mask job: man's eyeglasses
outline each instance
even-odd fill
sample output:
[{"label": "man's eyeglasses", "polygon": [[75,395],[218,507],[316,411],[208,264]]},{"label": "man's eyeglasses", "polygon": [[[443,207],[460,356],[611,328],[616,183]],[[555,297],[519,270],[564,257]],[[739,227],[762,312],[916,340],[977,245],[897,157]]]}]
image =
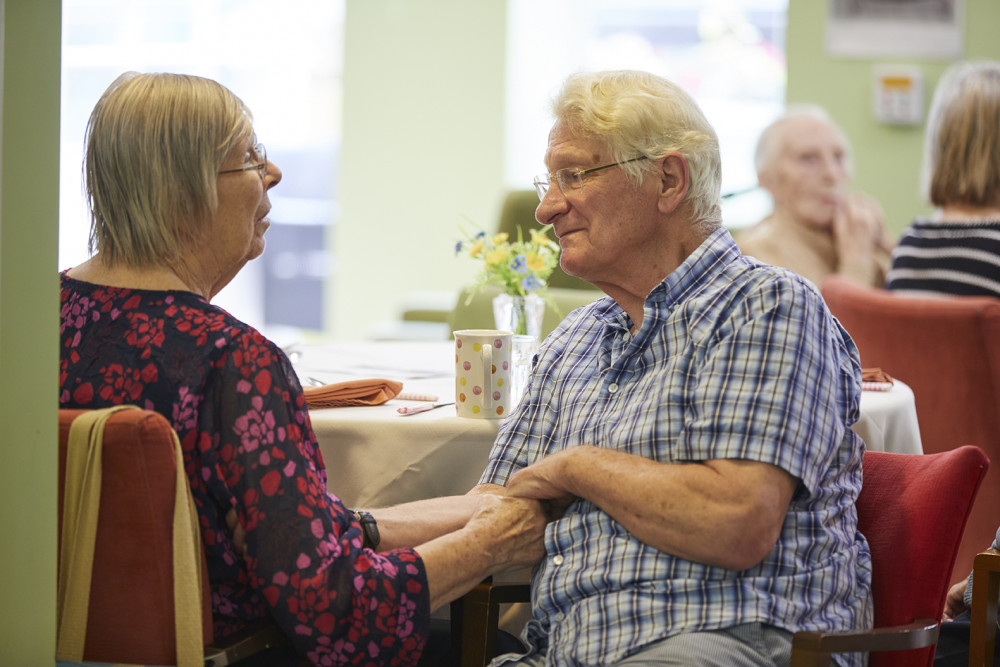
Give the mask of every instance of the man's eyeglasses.
[{"label": "man's eyeglasses", "polygon": [[544,198],[550,186],[551,180],[555,181],[563,194],[567,195],[574,191],[579,191],[583,189],[584,177],[595,172],[639,160],[647,159],[646,155],[589,169],[565,168],[558,170],[553,174],[540,174],[534,178],[533,183],[540,200]]},{"label": "man's eyeglasses", "polygon": [[247,171],[257,170],[262,179],[267,176],[267,163],[268,165],[266,150],[262,143],[255,143],[247,153],[245,160],[245,166],[235,169],[223,170],[217,173],[221,174],[236,173]]}]

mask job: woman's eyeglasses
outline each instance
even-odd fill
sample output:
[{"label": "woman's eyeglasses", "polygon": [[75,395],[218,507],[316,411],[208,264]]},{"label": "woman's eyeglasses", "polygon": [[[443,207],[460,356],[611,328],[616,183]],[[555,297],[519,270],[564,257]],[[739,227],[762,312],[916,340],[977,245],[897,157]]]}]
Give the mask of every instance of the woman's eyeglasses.
[{"label": "woman's eyeglasses", "polygon": [[219,174],[237,173],[247,171],[257,170],[262,179],[267,176],[267,160],[266,149],[262,143],[255,143],[247,154],[245,166],[236,169],[222,170]]}]

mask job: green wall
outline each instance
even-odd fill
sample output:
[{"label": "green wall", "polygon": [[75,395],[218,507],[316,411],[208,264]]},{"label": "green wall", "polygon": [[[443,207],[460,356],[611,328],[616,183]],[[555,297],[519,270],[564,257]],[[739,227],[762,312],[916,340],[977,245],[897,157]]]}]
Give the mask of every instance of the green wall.
[{"label": "green wall", "polygon": [[[919,177],[924,126],[891,126],[876,122],[871,110],[871,88],[872,66],[877,63],[917,65],[924,72],[925,116],[937,81],[950,62],[909,58],[837,59],[829,57],[824,50],[828,2],[813,0],[789,0],[787,43],[788,76],[787,99],[789,103],[811,102],[825,107],[849,136],[854,149],[855,186],[877,198],[883,206],[888,227],[895,236],[918,215],[926,214],[930,210],[919,194]],[[988,58],[1000,60],[1000,42],[997,38],[997,30],[1000,26],[1000,4],[994,0],[966,0],[965,21],[965,59]]]},{"label": "green wall", "polygon": [[0,130],[0,379],[0,441],[2,445],[0,481],[0,664],[22,667],[54,664],[55,647],[57,454],[58,288],[56,271],[58,216],[58,165],[61,1],[57,0],[0,0],[2,15],[2,126]]},{"label": "green wall", "polygon": [[341,216],[335,227],[336,274],[332,278],[331,328],[337,337],[360,339],[371,322],[394,318],[400,299],[413,290],[456,290],[469,280],[468,265],[455,259],[453,249],[462,224],[494,225],[499,213],[503,184],[506,1],[472,2],[459,0],[347,0],[343,90],[343,142],[339,185]]}]

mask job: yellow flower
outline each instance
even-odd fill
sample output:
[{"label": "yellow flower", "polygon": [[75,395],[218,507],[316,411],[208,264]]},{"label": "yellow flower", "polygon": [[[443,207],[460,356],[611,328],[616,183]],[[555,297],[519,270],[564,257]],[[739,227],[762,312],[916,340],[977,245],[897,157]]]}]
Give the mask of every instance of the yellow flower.
[{"label": "yellow flower", "polygon": [[484,241],[480,240],[476,240],[473,244],[470,249],[469,254],[470,257],[479,257],[483,249]]},{"label": "yellow flower", "polygon": [[508,233],[499,233],[494,235],[492,239],[492,243],[494,246],[498,246],[506,242],[509,236]]},{"label": "yellow flower", "polygon": [[496,265],[504,262],[507,256],[507,250],[504,248],[496,248],[486,253],[485,260],[487,265]]},{"label": "yellow flower", "polygon": [[535,271],[541,270],[545,265],[544,261],[537,251],[532,250],[527,253],[525,258],[528,269]]},{"label": "yellow flower", "polygon": [[545,233],[533,229],[530,230],[531,238],[531,242],[537,245],[550,248],[554,250],[558,250],[558,244],[548,237]]}]

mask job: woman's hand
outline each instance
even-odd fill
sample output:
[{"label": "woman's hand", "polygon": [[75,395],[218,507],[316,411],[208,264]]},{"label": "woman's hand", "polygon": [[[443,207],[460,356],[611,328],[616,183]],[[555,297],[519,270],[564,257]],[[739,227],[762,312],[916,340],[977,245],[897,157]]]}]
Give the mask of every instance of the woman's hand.
[{"label": "woman's hand", "polygon": [[237,554],[245,559],[247,554],[246,531],[239,522],[237,513],[235,509],[230,509],[225,516],[225,520],[229,533]]}]

